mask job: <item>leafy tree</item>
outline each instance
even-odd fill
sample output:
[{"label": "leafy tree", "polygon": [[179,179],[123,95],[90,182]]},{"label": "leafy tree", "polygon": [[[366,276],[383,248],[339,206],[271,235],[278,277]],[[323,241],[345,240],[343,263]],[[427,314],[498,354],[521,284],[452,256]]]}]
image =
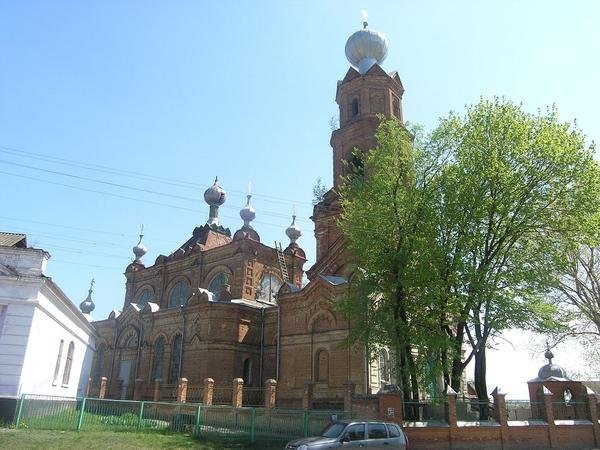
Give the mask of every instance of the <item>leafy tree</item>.
[{"label": "leafy tree", "polygon": [[[581,132],[559,121],[555,109],[535,115],[524,112],[520,106],[504,100],[483,101],[469,108],[464,119],[450,113],[433,133],[429,145],[450,156],[440,177],[436,210],[439,214],[437,225],[442,265],[439,270],[448,313],[445,319],[446,332],[455,342],[450,384],[457,387],[462,370],[472,357],[475,362],[475,386],[480,399],[487,399],[486,370],[486,347],[497,332],[513,327],[541,331],[557,329],[560,325],[548,295],[555,281],[555,274],[563,272],[576,239],[590,231],[584,228],[599,207],[599,170]],[[462,361],[458,353],[466,340],[470,347],[470,351]]]},{"label": "leafy tree", "polygon": [[385,345],[392,350],[394,370],[406,400],[416,400],[426,375],[433,377],[434,370],[425,370],[431,366],[431,351],[444,345],[445,336],[439,333],[435,320],[438,315],[431,313],[435,306],[434,289],[429,288],[434,271],[429,259],[421,256],[431,249],[435,222],[428,194],[428,186],[433,174],[427,155],[420,148],[420,132],[414,129],[412,135],[397,120],[382,121],[376,135],[378,146],[365,154],[356,153],[354,160],[361,156],[362,164],[352,165],[354,172],[348,179],[341,192],[343,214],[339,223],[349,240],[350,247],[357,257],[360,269],[351,277],[349,301],[342,304],[342,308],[355,324],[352,338],[368,344]]},{"label": "leafy tree", "polygon": [[560,329],[555,307],[548,300],[548,293],[568,264],[568,256],[578,238],[589,233],[590,216],[600,209],[599,171],[581,132],[559,121],[555,109],[532,116],[511,102],[495,99],[469,107],[464,118],[450,113],[424,141],[418,132],[413,137],[395,120],[382,121],[377,133],[378,147],[364,154],[364,173],[349,178],[341,193],[343,212],[340,223],[363,270],[350,287],[363,301],[347,301],[345,309],[355,323],[355,338],[387,345],[395,351],[397,368],[405,398],[415,398],[418,386],[442,370],[446,383],[457,391],[464,368],[473,358],[475,363],[475,383],[479,398],[487,400],[486,371],[486,348],[497,333],[512,327],[543,331]]}]

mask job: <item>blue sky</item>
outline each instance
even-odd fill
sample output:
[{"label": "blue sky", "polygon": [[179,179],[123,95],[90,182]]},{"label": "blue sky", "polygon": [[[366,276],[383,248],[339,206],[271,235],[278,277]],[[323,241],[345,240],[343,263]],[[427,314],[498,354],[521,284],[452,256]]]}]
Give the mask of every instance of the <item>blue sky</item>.
[{"label": "blue sky", "polygon": [[[295,203],[303,236],[300,241],[310,258],[307,268],[315,261],[311,212],[312,186],[318,176],[331,185],[332,163],[329,120],[337,114],[334,89],[349,67],[344,55],[345,39],[361,26],[360,10],[368,9],[370,26],[387,34],[390,52],[383,66],[387,71],[398,70],[406,90],[404,97],[404,118],[430,129],[450,110],[462,111],[465,105],[493,95],[506,96],[533,111],[556,103],[563,120],[576,121],[591,140],[600,138],[598,75],[600,65],[599,1],[419,1],[239,1],[235,2],[163,1],[18,1],[0,1],[0,134],[0,230],[27,232],[29,243],[47,249],[52,255],[48,271],[76,304],[85,297],[91,276],[95,278],[96,318],[106,317],[109,311],[123,304],[125,270],[141,223],[145,224],[146,263],[177,249],[209,215],[201,196],[216,174],[229,195],[221,221],[233,231],[242,226],[238,214],[248,182],[252,180],[257,218],[254,225],[264,242],[287,241],[284,233]],[[72,174],[79,179],[48,171]]]}]

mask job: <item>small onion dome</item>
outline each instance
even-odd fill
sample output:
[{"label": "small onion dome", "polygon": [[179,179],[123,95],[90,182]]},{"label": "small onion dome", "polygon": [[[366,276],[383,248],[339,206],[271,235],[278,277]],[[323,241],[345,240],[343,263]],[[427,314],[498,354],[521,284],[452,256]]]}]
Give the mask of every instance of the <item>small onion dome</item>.
[{"label": "small onion dome", "polygon": [[250,205],[251,194],[247,194],[247,202],[245,206],[245,207],[240,210],[240,216],[244,222],[244,227],[248,227],[252,228],[250,224],[251,221],[255,219],[256,215],[255,209]]},{"label": "small onion dome", "polygon": [[297,240],[297,239],[301,237],[302,233],[300,229],[296,224],[295,222],[296,218],[296,215],[292,215],[292,222],[290,226],[286,229],[286,234],[290,240],[290,244],[295,244]]},{"label": "small onion dome", "polygon": [[547,360],[548,358],[548,363],[540,368],[538,372],[538,379],[547,379],[551,377],[559,378],[568,379],[568,377],[565,369],[558,365],[551,362],[554,357],[554,355],[548,346],[546,351],[544,355]]},{"label": "small onion dome", "polygon": [[226,192],[219,186],[218,181],[218,177],[216,177],[213,185],[207,189],[204,193],[204,199],[207,204],[211,206],[218,206],[222,205],[225,201],[226,197]]},{"label": "small onion dome", "polygon": [[363,23],[364,28],[356,32],[349,37],[345,46],[345,53],[348,60],[353,66],[357,68],[360,74],[363,75],[375,64],[380,64],[386,59],[388,48],[388,43],[387,39],[383,33],[368,28],[368,24],[365,20]]},{"label": "small onion dome", "polygon": [[147,253],[147,249],[142,242],[143,236],[143,225],[139,236],[139,240],[137,244],[132,249],[133,252],[135,256],[135,258],[134,262],[137,263],[141,264],[142,262],[142,257]]},{"label": "small onion dome", "polygon": [[568,379],[568,377],[565,369],[560,366],[556,364],[546,364],[539,369],[538,374],[538,378],[544,380],[542,379],[547,379],[551,377],[559,378]]},{"label": "small onion dome", "polygon": [[91,297],[93,290],[94,279],[92,279],[90,285],[86,299],[79,305],[81,312],[85,314],[89,314],[95,309],[95,305]]}]

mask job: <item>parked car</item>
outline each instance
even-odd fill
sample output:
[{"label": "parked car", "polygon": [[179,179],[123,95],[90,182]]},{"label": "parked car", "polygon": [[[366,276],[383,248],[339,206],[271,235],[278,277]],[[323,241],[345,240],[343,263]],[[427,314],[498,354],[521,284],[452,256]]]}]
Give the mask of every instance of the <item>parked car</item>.
[{"label": "parked car", "polygon": [[316,450],[345,448],[362,448],[387,450],[394,449],[406,450],[408,447],[408,441],[406,436],[399,426],[395,423],[391,423],[359,421],[340,421],[332,423],[324,429],[320,436],[304,438],[290,442],[286,445],[285,450]]}]

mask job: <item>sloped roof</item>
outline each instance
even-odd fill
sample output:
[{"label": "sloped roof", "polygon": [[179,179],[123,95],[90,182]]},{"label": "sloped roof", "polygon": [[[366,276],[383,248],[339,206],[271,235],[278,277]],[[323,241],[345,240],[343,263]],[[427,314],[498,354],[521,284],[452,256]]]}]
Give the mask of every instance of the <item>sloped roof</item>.
[{"label": "sloped roof", "polygon": [[4,232],[0,232],[0,246],[6,246],[13,247],[26,248],[27,247],[26,236],[25,234],[18,233]]}]

